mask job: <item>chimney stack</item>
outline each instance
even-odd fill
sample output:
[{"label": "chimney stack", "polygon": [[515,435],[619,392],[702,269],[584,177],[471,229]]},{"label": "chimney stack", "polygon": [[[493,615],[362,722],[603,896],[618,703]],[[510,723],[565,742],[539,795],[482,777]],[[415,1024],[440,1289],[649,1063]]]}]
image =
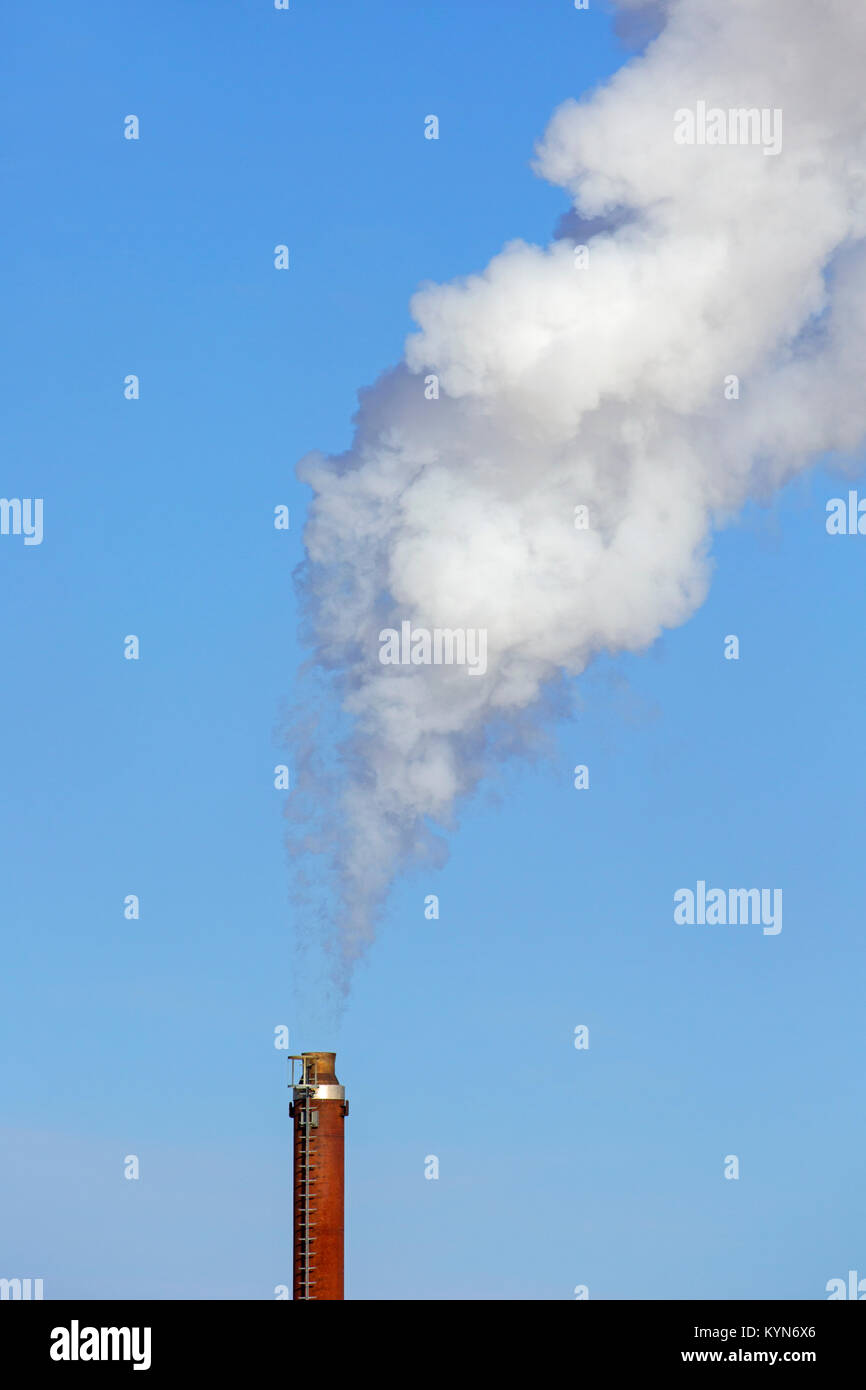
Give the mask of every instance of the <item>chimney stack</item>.
[{"label": "chimney stack", "polygon": [[290,1057],[293,1100],[288,1111],[294,1122],[293,1256],[293,1299],[298,1300],[343,1300],[344,1232],[344,1122],[349,1110],[344,1088],[339,1084],[334,1070],[335,1052],[310,1052]]}]

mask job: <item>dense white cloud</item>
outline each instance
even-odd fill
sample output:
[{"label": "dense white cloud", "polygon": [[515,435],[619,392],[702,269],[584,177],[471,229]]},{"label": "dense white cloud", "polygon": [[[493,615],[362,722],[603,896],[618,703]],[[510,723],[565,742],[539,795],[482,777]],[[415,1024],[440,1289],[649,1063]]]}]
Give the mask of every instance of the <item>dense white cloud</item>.
[{"label": "dense white cloud", "polygon": [[[861,92],[866,45],[866,8],[845,0],[671,0],[663,33],[598,91],[555,112],[537,151],[537,172],[571,192],[579,217],[607,219],[612,229],[590,237],[587,268],[577,268],[572,242],[560,238],[545,249],[512,241],[479,275],[417,292],[404,364],[363,393],[356,440],[346,456],[305,458],[300,471],[316,492],[307,529],[306,595],[318,662],[331,673],[355,732],[342,753],[343,773],[324,795],[339,896],[339,935],[346,961],[362,950],[393,873],[424,839],[426,820],[447,825],[456,800],[484,775],[491,731],[524,719],[554,676],[580,672],[599,651],[640,650],[694,612],[706,593],[708,540],[715,517],[775,488],[825,450],[853,450],[866,435],[866,251],[866,120]],[[409,619],[417,626],[488,629],[488,673],[475,680],[460,666],[382,666],[378,659],[380,630]],[[760,144],[680,145],[674,141],[674,112],[709,107],[780,110],[782,150],[767,155]],[[590,530],[574,529],[574,507],[589,507]],[[737,374],[740,399],[725,399],[724,380]],[[440,399],[425,399],[427,375],[439,377]]]}]

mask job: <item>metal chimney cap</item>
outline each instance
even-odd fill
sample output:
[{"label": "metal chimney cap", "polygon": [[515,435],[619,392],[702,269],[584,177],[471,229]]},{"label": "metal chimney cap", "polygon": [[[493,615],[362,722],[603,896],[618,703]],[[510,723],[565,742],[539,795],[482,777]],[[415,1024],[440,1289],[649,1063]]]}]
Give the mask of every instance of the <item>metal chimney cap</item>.
[{"label": "metal chimney cap", "polygon": [[305,1072],[310,1071],[315,1067],[315,1077],[318,1084],[333,1085],[339,1085],[335,1070],[336,1052],[330,1052],[314,1051],[301,1054]]}]

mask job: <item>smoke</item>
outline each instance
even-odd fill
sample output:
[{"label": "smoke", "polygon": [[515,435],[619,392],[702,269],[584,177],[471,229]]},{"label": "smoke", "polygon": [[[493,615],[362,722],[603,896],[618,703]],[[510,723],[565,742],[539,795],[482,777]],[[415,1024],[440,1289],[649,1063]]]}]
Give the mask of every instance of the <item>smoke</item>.
[{"label": "smoke", "polygon": [[[863,365],[866,360],[866,172],[862,72],[866,48],[866,8],[841,0],[669,0],[661,35],[592,95],[559,107],[536,151],[536,172],[571,193],[576,213],[547,248],[511,241],[479,275],[420,289],[410,305],[418,330],[408,338],[404,362],[362,393],[353,447],[340,457],[306,456],[298,471],[315,493],[306,530],[302,588],[323,712],[337,707],[344,736],[327,771],[334,730],[313,719],[299,744],[301,851],[321,850],[332,868],[339,955],[346,964],[363,952],[394,874],[453,824],[454,807],[500,759],[531,737],[549,693],[602,652],[639,651],[690,616],[706,597],[710,533],[750,497],[765,497],[825,451],[851,452],[866,435]],[[415,629],[487,630],[487,672],[472,679],[465,665],[382,665],[380,632],[406,621]],[[674,141],[674,112],[709,107],[781,111],[782,150],[765,152],[767,143],[683,144]],[[581,267],[572,236],[587,228],[588,264]],[[575,507],[587,507],[588,529],[575,528]]]}]

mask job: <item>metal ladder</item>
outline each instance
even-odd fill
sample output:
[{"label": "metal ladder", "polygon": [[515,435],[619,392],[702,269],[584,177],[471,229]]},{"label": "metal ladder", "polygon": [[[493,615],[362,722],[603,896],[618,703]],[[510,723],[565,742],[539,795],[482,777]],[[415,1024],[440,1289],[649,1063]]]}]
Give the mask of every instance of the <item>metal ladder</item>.
[{"label": "metal ladder", "polygon": [[312,1291],[317,1281],[313,1276],[315,1269],[315,1206],[313,1202],[314,1194],[312,1190],[315,1183],[315,1149],[313,1132],[318,1126],[318,1113],[309,1107],[309,1095],[313,1093],[317,1084],[315,1064],[302,1063],[303,1070],[299,1088],[308,1093],[299,1104],[299,1121],[296,1131],[299,1152],[296,1158],[296,1174],[299,1187],[300,1231],[297,1238],[300,1260],[300,1298],[312,1301],[315,1296]]}]

